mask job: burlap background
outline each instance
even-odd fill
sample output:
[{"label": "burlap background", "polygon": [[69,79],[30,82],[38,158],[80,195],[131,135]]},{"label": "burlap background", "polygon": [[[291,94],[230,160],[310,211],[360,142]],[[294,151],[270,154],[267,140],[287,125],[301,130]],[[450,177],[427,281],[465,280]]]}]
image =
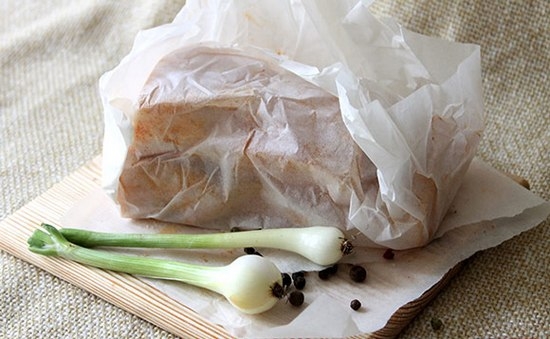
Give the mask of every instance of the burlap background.
[{"label": "burlap background", "polygon": [[[185,0],[140,1],[76,0],[3,0],[0,4],[0,171],[1,190],[0,220],[14,212],[100,152],[102,135],[102,114],[97,89],[98,77],[116,64],[127,53],[138,30],[169,22]],[[550,4],[547,0],[531,1],[397,1],[383,0],[374,5],[378,12],[394,16],[406,26],[415,31],[456,41],[476,43],[482,46],[483,78],[488,127],[478,154],[498,169],[521,175],[530,181],[532,190],[550,201],[550,102],[548,86],[550,63]],[[550,248],[548,244],[550,230],[548,221],[544,224],[497,247],[475,255],[444,291],[403,331],[402,338],[453,337],[550,337]],[[0,251],[0,338],[69,337],[125,338],[174,337],[152,325],[5,253]],[[444,327],[434,332],[429,325],[431,317],[442,319]]]}]

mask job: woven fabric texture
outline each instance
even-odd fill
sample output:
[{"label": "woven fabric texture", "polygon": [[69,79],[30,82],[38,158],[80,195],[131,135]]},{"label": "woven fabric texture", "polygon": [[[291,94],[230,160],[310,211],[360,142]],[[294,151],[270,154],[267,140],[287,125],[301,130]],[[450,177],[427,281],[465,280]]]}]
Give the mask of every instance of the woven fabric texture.
[{"label": "woven fabric texture", "polygon": [[[133,1],[5,0],[0,3],[0,180],[2,194],[0,205],[0,220],[14,212],[101,152],[102,130],[102,112],[97,86],[99,76],[116,65],[129,50],[137,31],[171,21],[185,0]],[[454,41],[480,44],[482,53],[483,85],[487,117],[487,127],[478,155],[497,169],[524,177],[530,182],[532,191],[550,201],[550,92],[548,88],[550,61],[550,1],[460,1],[442,0],[402,1],[380,0],[372,6],[378,14],[393,16],[405,26],[417,32]],[[403,331],[400,338],[457,338],[550,337],[550,273],[550,226],[548,221],[496,247],[474,255],[450,283]],[[171,338],[175,336],[0,250],[0,338],[54,338],[83,337],[106,338]],[[443,327],[436,331],[429,324],[433,318],[441,319]]]}]

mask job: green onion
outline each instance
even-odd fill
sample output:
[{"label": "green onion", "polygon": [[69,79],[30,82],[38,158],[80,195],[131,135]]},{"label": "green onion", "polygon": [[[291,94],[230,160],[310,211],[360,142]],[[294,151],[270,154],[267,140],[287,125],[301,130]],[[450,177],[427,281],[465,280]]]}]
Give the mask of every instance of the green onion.
[{"label": "green onion", "polygon": [[32,252],[48,256],[58,256],[90,266],[146,277],[179,281],[196,286],[208,289],[224,296],[231,304],[244,313],[254,314],[263,312],[273,307],[279,299],[283,297],[282,278],[281,273],[273,263],[262,257],[253,255],[245,255],[238,258],[228,265],[219,267],[205,266],[158,259],[112,253],[105,251],[84,248],[69,242],[56,228],[50,225],[43,224],[45,231],[37,229],[28,240],[29,248]]},{"label": "green onion", "polygon": [[59,230],[69,241],[85,247],[106,246],[158,248],[255,248],[257,247],[273,248],[295,252],[320,265],[331,265],[337,262],[344,256],[352,252],[353,246],[345,237],[342,231],[335,227],[313,226],[315,227],[268,229],[221,233],[199,234],[140,234],[106,233],[67,228]]}]

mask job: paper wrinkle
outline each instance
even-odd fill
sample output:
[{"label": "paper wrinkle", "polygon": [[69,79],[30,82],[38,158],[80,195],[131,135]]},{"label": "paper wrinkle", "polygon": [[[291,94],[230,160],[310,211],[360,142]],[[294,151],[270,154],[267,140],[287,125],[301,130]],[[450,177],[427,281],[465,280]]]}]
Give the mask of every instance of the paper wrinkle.
[{"label": "paper wrinkle", "polygon": [[[106,73],[99,82],[105,111],[104,171],[103,184],[108,193],[123,202],[133,194],[129,182],[119,182],[129,162],[155,157],[146,161],[182,162],[175,170],[184,182],[170,183],[183,189],[162,200],[165,205],[151,206],[146,202],[127,202],[126,215],[134,217],[152,217],[205,227],[228,227],[244,223],[261,227],[301,226],[334,224],[345,229],[356,228],[379,246],[403,249],[425,245],[434,237],[477,147],[483,127],[479,50],[477,46],[447,42],[410,32],[390,19],[379,20],[370,13],[367,2],[269,1],[260,3],[253,1],[188,1],[172,23],[140,32],[131,51],[114,70]],[[274,166],[265,166],[279,156],[300,155],[303,140],[293,128],[290,104],[295,100],[318,100],[319,96],[310,97],[309,90],[297,94],[296,84],[286,84],[286,74],[281,74],[278,98],[262,97],[262,89],[248,90],[256,76],[263,86],[270,85],[276,78],[261,78],[262,69],[280,67],[338,97],[340,114],[350,135],[368,160],[355,164],[376,177],[358,172],[346,174],[315,164],[308,173],[314,185],[300,193],[284,186],[289,172],[273,173]],[[160,142],[135,148],[135,127],[144,107],[156,108],[169,103],[215,106],[225,110],[234,104],[238,110],[247,99],[259,129],[239,135],[243,129],[238,117],[211,125],[211,131],[198,143],[177,144],[171,149]],[[234,179],[236,172],[247,172],[237,153],[226,154],[232,148],[240,149],[253,165],[262,186],[258,191],[265,205],[285,206],[277,216],[258,207],[257,214],[234,218],[226,211],[227,226],[205,221],[199,215],[221,203],[232,204],[233,190],[245,181]],[[227,57],[225,61],[231,63],[231,53],[237,58],[241,52],[258,61],[245,64],[234,61],[234,69],[219,69],[213,62],[185,57],[184,51],[198,45],[217,49]],[[185,199],[196,199],[196,209],[176,217],[174,212]],[[265,157],[249,156],[250,147],[264,137]],[[189,184],[196,166],[208,172],[206,181]],[[170,169],[159,163],[147,176],[153,183],[157,174]],[[177,123],[169,121],[159,138],[165,138]],[[212,141],[221,144],[209,148],[207,157],[203,147]],[[332,203],[318,201],[320,195],[326,194]],[[182,152],[183,157],[170,157],[170,152]],[[199,130],[200,126],[190,127],[188,134]],[[211,191],[219,191],[221,199],[213,197]],[[132,149],[136,150],[134,160],[128,158]],[[275,113],[273,123],[264,119]],[[283,217],[287,210],[296,217]],[[377,173],[368,168],[373,162]],[[271,33],[277,23],[278,33]]]},{"label": "paper wrinkle", "polygon": [[[312,325],[300,323],[326,294],[343,305],[359,294],[369,301],[364,312],[341,313],[339,333],[372,332],[382,328],[394,312],[438,282],[449,269],[475,252],[493,246],[541,222],[550,212],[549,205],[474,157],[484,126],[479,46],[439,40],[408,31],[392,19],[377,19],[368,11],[369,1],[206,1],[189,0],[172,23],[138,33],[132,49],[116,68],[102,76],[99,86],[105,117],[102,184],[105,192],[122,204],[116,207],[102,195],[86,199],[98,210],[108,208],[104,216],[84,207],[68,219],[68,225],[108,231],[207,232],[202,228],[265,227],[332,225],[343,228],[360,247],[347,261],[368,264],[370,281],[364,288],[351,287],[341,276],[329,287],[312,281],[304,309],[291,309],[282,303],[259,317],[241,316],[214,293],[148,281],[240,338],[268,333],[302,337],[313,333],[299,331]],[[285,270],[320,269],[297,256],[266,250],[264,254]],[[203,227],[197,228],[140,220],[120,219],[120,213],[137,218],[151,218]],[[381,259],[384,247],[402,250],[391,264]],[[208,263],[225,262],[238,251],[225,251]],[[185,252],[185,258],[205,263],[204,252]],[[177,257],[183,253],[155,251],[158,256]],[[315,146],[325,157],[312,156]],[[197,114],[207,106],[209,115]],[[227,109],[238,113],[228,116]]]},{"label": "paper wrinkle", "polygon": [[[383,258],[384,249],[361,246],[356,248],[354,254],[344,258],[339,265],[338,274],[326,282],[318,279],[315,271],[323,268],[298,255],[283,251],[258,248],[264,257],[268,258],[283,272],[308,271],[304,305],[296,309],[282,300],[271,310],[262,314],[253,316],[241,314],[219,295],[210,291],[171,281],[143,279],[149,284],[190,308],[212,323],[219,324],[232,334],[240,338],[281,337],[315,337],[324,331],[336,337],[374,332],[384,327],[392,316],[399,308],[416,299],[441,280],[444,275],[457,264],[479,251],[495,246],[537,225],[550,216],[550,204],[476,158],[469,169],[464,182],[443,224],[449,230],[425,247],[395,252],[395,258],[390,261]],[[61,222],[61,226],[108,232],[147,233],[207,233],[212,231],[151,220],[134,220],[121,218],[117,206],[102,190],[97,189],[76,203],[66,214]],[[128,253],[208,265],[225,265],[244,253],[242,249],[222,250],[194,250],[135,249],[119,251]],[[347,263],[362,264],[368,271],[367,281],[362,284],[351,283],[346,270]],[[348,303],[357,298],[364,304],[360,312],[352,311]],[[329,313],[333,319],[327,322],[323,320]]]},{"label": "paper wrinkle", "polygon": [[[139,101],[141,111],[153,114],[137,114],[134,119],[135,136],[126,160],[125,170],[134,172],[121,174],[117,196],[125,214],[134,217],[155,217],[160,219],[205,227],[229,227],[234,226],[265,227],[317,224],[336,224],[347,226],[345,206],[349,201],[350,191],[361,189],[363,172],[369,167],[368,160],[353,143],[339,117],[337,99],[321,89],[277,67],[247,56],[238,51],[202,46],[198,48],[181,49],[167,56],[154,71]],[[167,74],[166,68],[171,69],[169,79],[190,79],[202,86],[182,86],[180,82],[170,81],[160,84],[155,73]],[[147,196],[150,205],[145,207],[139,196],[131,195],[138,185],[153,189],[141,189]],[[223,211],[242,203],[245,210],[233,212],[229,221]],[[174,68],[172,60],[178,60],[186,56],[185,65]],[[257,68],[258,73],[240,72],[241,67]],[[222,94],[213,98],[203,94],[205,90]],[[180,96],[184,96],[188,99],[180,111]],[[288,84],[296,84],[301,91],[298,95]],[[261,208],[248,214],[246,208],[252,209],[254,203]],[[312,102],[322,103],[320,107],[311,107]],[[191,197],[187,207],[182,208],[182,204]],[[241,88],[240,81],[246,81],[246,88]],[[228,67],[219,60],[237,66]],[[203,124],[211,127],[197,130]],[[154,189],[165,186],[161,193]],[[222,210],[217,216],[212,210]],[[233,115],[226,114],[227,110],[233,110]],[[134,179],[134,175],[140,175],[140,180]],[[205,79],[209,87],[204,90]],[[203,115],[207,107],[209,116]],[[134,211],[133,206],[142,207]]]}]

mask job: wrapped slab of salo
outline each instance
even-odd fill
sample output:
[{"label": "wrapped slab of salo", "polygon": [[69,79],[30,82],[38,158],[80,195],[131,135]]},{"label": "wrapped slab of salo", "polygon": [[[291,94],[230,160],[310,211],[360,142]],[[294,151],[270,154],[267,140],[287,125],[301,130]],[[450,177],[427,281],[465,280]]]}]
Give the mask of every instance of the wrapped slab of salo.
[{"label": "wrapped slab of salo", "polygon": [[[156,219],[169,222],[219,230],[319,226],[336,226],[363,240],[367,245],[403,249],[423,246],[431,241],[448,210],[476,151],[483,129],[479,50],[478,46],[453,43],[415,34],[394,23],[375,18],[364,2],[305,2],[267,1],[257,4],[253,1],[238,1],[227,7],[222,0],[205,3],[190,0],[172,23],[141,32],[137,37],[132,50],[117,67],[103,75],[100,84],[105,120],[105,134],[103,156],[103,186],[118,204],[123,217]],[[272,24],[285,21],[274,34]]]}]

